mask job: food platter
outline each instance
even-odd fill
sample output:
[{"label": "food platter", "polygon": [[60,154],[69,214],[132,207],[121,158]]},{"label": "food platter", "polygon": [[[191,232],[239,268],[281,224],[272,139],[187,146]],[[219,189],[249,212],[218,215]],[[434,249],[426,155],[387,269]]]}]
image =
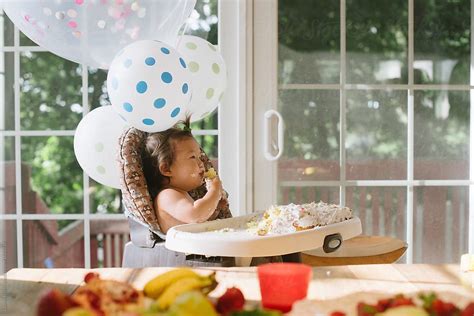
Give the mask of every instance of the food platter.
[{"label": "food platter", "polygon": [[344,240],[352,238],[361,234],[362,230],[360,219],[356,217],[337,223],[294,232],[285,234],[277,234],[261,236],[249,232],[248,223],[257,220],[262,216],[263,212],[256,212],[248,215],[196,224],[186,224],[173,227],[167,233],[165,246],[169,249],[180,252],[209,256],[256,257],[274,256],[303,251],[323,247],[327,253],[336,250]]}]

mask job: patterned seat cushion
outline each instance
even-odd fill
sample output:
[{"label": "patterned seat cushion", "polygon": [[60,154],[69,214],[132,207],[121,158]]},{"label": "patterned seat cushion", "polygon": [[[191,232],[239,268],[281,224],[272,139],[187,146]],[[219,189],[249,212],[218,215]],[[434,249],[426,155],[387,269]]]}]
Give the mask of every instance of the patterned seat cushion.
[{"label": "patterned seat cushion", "polygon": [[[162,232],[161,231],[143,171],[141,154],[145,139],[146,133],[131,127],[124,131],[119,141],[118,161],[119,167],[122,197],[126,208],[136,218],[147,225],[151,231],[156,232]],[[209,218],[212,220],[219,218],[227,218],[232,217],[229,206],[227,195],[220,200],[216,212]],[[201,185],[203,186],[189,192],[190,196],[195,200],[203,197],[207,192],[205,184]],[[206,171],[213,166],[207,156],[202,150],[201,155]]]}]

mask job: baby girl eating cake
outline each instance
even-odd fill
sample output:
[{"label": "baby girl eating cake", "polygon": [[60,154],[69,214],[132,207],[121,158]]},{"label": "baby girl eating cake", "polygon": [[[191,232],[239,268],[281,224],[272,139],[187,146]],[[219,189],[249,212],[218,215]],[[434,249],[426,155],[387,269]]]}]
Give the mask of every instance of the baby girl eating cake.
[{"label": "baby girl eating cake", "polygon": [[342,207],[338,205],[325,203],[321,201],[317,203],[314,202],[306,204],[298,205],[293,203],[286,205],[272,206],[264,212],[262,218],[258,221],[252,221],[248,223],[248,230],[261,236],[277,234],[285,234],[310,229],[317,227],[338,223],[352,218],[352,210],[347,207]]}]

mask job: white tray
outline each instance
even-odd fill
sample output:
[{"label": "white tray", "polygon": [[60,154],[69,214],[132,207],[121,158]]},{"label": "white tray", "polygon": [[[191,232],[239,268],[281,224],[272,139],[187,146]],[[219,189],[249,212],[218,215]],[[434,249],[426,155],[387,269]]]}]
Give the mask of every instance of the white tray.
[{"label": "white tray", "polygon": [[[326,236],[339,233],[342,240],[350,239],[361,234],[362,230],[360,219],[356,217],[339,223],[296,232],[287,234],[259,236],[248,232],[246,223],[251,220],[258,220],[263,212],[248,215],[196,224],[187,224],[175,226],[167,232],[165,248],[179,252],[209,256],[252,257],[274,256],[298,252],[323,247]],[[235,230],[230,232],[215,232],[225,228],[231,228]]]}]

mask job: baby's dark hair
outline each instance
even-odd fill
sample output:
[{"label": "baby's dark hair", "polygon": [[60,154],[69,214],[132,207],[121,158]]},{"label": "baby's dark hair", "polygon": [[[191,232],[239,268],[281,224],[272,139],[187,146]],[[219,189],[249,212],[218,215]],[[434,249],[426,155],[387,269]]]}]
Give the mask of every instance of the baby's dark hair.
[{"label": "baby's dark hair", "polygon": [[186,117],[186,119],[177,123],[172,127],[164,131],[152,133],[148,133],[145,139],[145,142],[142,153],[143,168],[149,191],[152,198],[155,198],[164,185],[169,182],[169,177],[162,175],[159,169],[159,165],[163,164],[171,167],[174,157],[173,141],[180,140],[184,138],[193,137],[190,127],[190,117]]}]

